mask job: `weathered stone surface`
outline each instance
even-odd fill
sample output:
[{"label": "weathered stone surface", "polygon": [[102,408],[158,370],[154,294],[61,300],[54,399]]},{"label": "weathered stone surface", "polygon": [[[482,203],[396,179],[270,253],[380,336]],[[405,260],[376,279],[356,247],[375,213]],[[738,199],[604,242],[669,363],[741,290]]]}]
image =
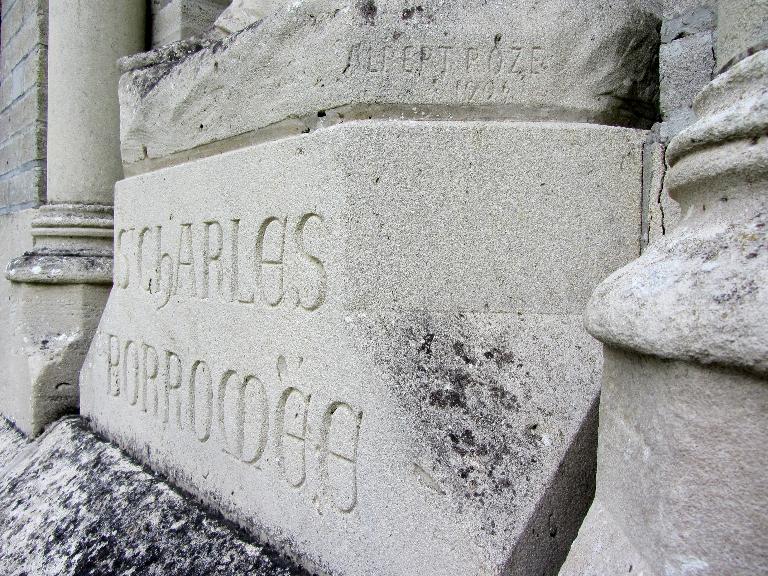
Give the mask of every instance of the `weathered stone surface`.
[{"label": "weathered stone surface", "polygon": [[700,5],[695,8],[679,16],[666,18],[662,24],[661,33],[661,42],[665,44],[704,32],[712,31],[715,27],[716,18],[713,9],[706,6]]},{"label": "weathered stone surface", "polygon": [[[77,204],[44,205],[28,215],[33,217],[23,234],[32,237],[34,246],[11,259],[5,271],[5,279],[9,280],[7,336],[4,345],[9,370],[0,409],[26,434],[37,435],[47,423],[63,414],[77,411],[79,371],[106,301],[112,281],[112,206]],[[18,246],[20,239],[16,237],[11,246]]]},{"label": "weathered stone surface", "polygon": [[79,372],[109,294],[110,285],[18,283],[13,282],[10,295],[11,309],[9,326],[11,334],[7,352],[12,368],[8,376],[19,380],[10,382],[9,396],[3,401],[3,411],[21,431],[31,436],[39,434],[46,424],[67,413],[76,413],[78,409]]},{"label": "weathered stone surface", "polygon": [[[16,307],[13,300],[13,284],[0,276],[0,300],[3,304],[0,308],[0,364],[6,368],[0,372],[0,412],[13,421],[23,420],[27,418],[28,410],[22,393],[17,394],[25,369],[25,359],[14,354],[21,342],[17,342],[12,316]],[[34,209],[0,215],[0,262],[4,263],[32,248],[32,238],[30,232],[31,222],[36,213]]]},{"label": "weathered stone surface", "polygon": [[612,576],[621,575],[648,576],[652,574],[641,554],[634,549],[623,532],[616,524],[615,520],[599,499],[595,499],[588,514],[579,530],[579,534],[575,543],[560,571],[560,576]]},{"label": "weathered stone surface", "polygon": [[0,417],[0,571],[6,576],[92,576],[110,574],[139,574],[151,576],[241,575],[266,576],[310,576],[268,547],[257,544],[213,515],[207,513],[120,453],[118,449],[99,439],[76,419],[67,419],[56,423],[36,442],[28,443]]},{"label": "weathered stone surface", "polygon": [[721,71],[746,56],[765,49],[768,45],[768,2],[764,0],[731,0],[719,3],[719,11],[720,33],[718,37],[718,48],[717,63]]},{"label": "weathered stone surface", "polygon": [[0,417],[0,470],[5,470],[7,466],[11,463],[28,443],[24,437],[9,421],[4,418]]},{"label": "weathered stone surface", "polygon": [[162,6],[153,7],[152,22],[152,46],[155,47],[178,41],[192,36],[201,34],[211,27],[228,4],[228,0],[173,0]]},{"label": "weathered stone surface", "polygon": [[709,10],[716,13],[718,0],[638,0],[643,7],[661,16],[668,22],[682,17],[693,22],[691,23],[702,22],[697,17],[691,19],[691,15],[700,14],[700,10]]},{"label": "weathered stone surface", "polygon": [[[736,62],[704,89],[694,102],[699,120],[674,138],[668,149],[668,169],[665,183],[671,196],[680,202],[683,218],[666,241],[652,245],[641,258],[612,275],[596,289],[585,314],[586,329],[606,344],[600,410],[597,488],[595,501],[560,575],[621,574],[619,567],[642,558],[639,572],[650,576],[694,574],[704,576],[761,574],[768,571],[768,488],[766,443],[768,439],[768,291],[768,141],[765,130],[768,108],[768,51],[764,50]],[[728,3],[721,3],[719,25],[726,38],[739,24],[722,11]],[[747,14],[767,6],[763,1],[736,2]],[[718,45],[718,59],[731,48]]]},{"label": "weathered stone surface", "polygon": [[764,472],[768,467],[768,429],[764,424],[768,406],[768,388],[764,379],[727,369],[715,369],[679,361],[666,361],[606,347],[601,396],[597,491],[594,503],[560,575],[569,576],[632,574],[651,576],[691,574],[749,576],[768,572],[768,540],[763,536],[768,514],[768,480]]},{"label": "weathered stone surface", "polygon": [[112,204],[114,182],[123,176],[120,156],[118,99],[115,92],[118,76],[116,58],[144,47],[145,0],[107,0],[91,3],[63,0],[42,3],[51,9],[47,26],[49,53],[46,97],[39,102],[47,102],[46,157],[39,174],[46,174],[45,205],[39,208],[30,224],[33,247],[10,255],[5,277],[11,281],[10,322],[12,334],[8,346],[13,368],[7,388],[12,397],[0,401],[0,408],[24,433],[36,435],[52,419],[78,408],[78,374],[111,284]]},{"label": "weathered stone surface", "polygon": [[[643,258],[614,273],[595,292],[585,318],[589,330],[604,342],[665,358],[735,366],[761,374],[768,374],[768,245],[768,209],[766,195],[751,193],[765,188],[768,147],[768,99],[763,80],[768,77],[768,51],[763,51],[740,62],[712,82],[695,101],[700,120],[677,137],[668,147],[667,160],[671,168],[665,180],[673,199],[680,201],[683,218],[667,242],[650,247]],[[740,190],[734,186],[741,179],[750,183]]]},{"label": "weathered stone surface", "polygon": [[274,13],[280,8],[289,6],[292,3],[288,0],[233,0],[227,9],[216,19],[215,26],[226,34],[231,34],[237,32],[258,21]]},{"label": "weathered stone surface", "polygon": [[712,31],[706,31],[676,40],[670,43],[660,45],[660,79],[661,83],[660,98],[661,111],[665,119],[679,109],[690,109],[695,97],[711,80],[715,65],[714,44]]},{"label": "weathered stone surface", "polygon": [[649,245],[662,239],[672,232],[680,218],[680,207],[678,203],[670,198],[668,192],[664,187],[664,181],[666,173],[665,156],[665,147],[658,139],[658,133],[654,132],[644,147],[643,164],[643,173],[645,204],[643,214],[646,220],[643,226],[644,238],[644,250]]},{"label": "weathered stone surface", "polygon": [[490,5],[479,0],[453,2],[431,1],[414,6],[399,0],[352,2],[317,0],[297,3],[245,30],[174,64],[132,71],[122,77],[120,85],[122,154],[129,175],[153,167],[153,161],[175,155],[176,161],[286,134],[297,134],[321,125],[359,118],[497,119],[574,121],[648,127],[656,117],[658,21],[627,0],[607,4],[598,0],[521,0]]},{"label": "weathered stone surface", "polygon": [[81,410],[101,432],[239,522],[298,555],[306,565],[341,574],[552,574],[557,570],[590,499],[600,356],[596,344],[582,329],[581,311],[598,280],[639,253],[642,131],[584,124],[487,122],[365,121],[345,124],[145,174],[121,182],[117,188],[115,286],[82,374]]}]

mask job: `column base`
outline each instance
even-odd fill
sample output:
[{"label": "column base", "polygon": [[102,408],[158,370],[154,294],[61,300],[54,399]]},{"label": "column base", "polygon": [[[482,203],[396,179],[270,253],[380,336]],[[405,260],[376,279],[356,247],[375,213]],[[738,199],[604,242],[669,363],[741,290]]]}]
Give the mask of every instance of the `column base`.
[{"label": "column base", "polygon": [[84,204],[51,204],[39,208],[30,223],[34,248],[11,260],[4,275],[10,282],[10,313],[9,340],[6,349],[8,375],[3,379],[3,394],[0,398],[0,409],[21,431],[30,436],[38,435],[47,424],[64,414],[79,411],[79,372],[109,294],[112,282],[112,206]]},{"label": "column base", "polygon": [[559,576],[613,576],[625,574],[635,576],[656,576],[633,546],[619,525],[599,498],[596,497],[579,531],[577,538],[573,543],[566,561],[559,572]]},{"label": "column base", "polygon": [[79,372],[110,291],[110,285],[21,283],[13,282],[11,290],[12,349],[10,353],[13,365],[9,367],[14,375],[14,380],[2,401],[2,410],[22,432],[30,436],[37,436],[46,425],[66,413],[77,413],[79,404]]},{"label": "column base", "polygon": [[596,499],[559,576],[611,576],[630,573],[634,576],[714,575],[747,576],[768,573],[768,545],[762,535],[768,520],[768,452],[768,386],[765,379],[736,370],[648,356],[606,346],[600,412]]}]

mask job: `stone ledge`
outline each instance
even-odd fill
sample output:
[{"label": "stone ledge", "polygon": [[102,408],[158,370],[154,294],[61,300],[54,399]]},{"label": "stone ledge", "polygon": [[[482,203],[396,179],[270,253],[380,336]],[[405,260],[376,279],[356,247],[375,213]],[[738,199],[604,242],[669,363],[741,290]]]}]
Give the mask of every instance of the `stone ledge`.
[{"label": "stone ledge", "polygon": [[[308,120],[326,119],[329,111],[383,107],[395,111],[391,118],[400,118],[412,108],[424,112],[427,119],[481,119],[568,121],[648,128],[655,118],[658,78],[653,61],[658,46],[657,20],[625,1],[613,3],[608,11],[592,0],[586,0],[578,11],[560,0],[538,3],[528,0],[518,5],[487,10],[476,0],[424,3],[414,15],[392,0],[377,3],[375,11],[367,12],[358,3],[325,1],[302,3],[279,12],[236,34],[209,45],[195,41],[175,47],[179,60],[146,67],[159,53],[122,63],[122,70],[133,69],[121,77],[119,90],[121,106],[121,150],[126,173],[134,174],[153,169],[149,162],[267,130],[289,136],[313,129]],[[581,13],[594,11],[596,21],[586,24]],[[559,23],[555,28],[541,25],[546,20]],[[473,110],[470,118],[465,117],[467,107]]]},{"label": "stone ledge", "polygon": [[112,253],[103,251],[83,249],[41,249],[26,253],[12,260],[7,267],[5,276],[9,281],[16,282],[51,284],[112,284]]},{"label": "stone ledge", "polygon": [[0,417],[0,524],[4,527],[0,537],[0,572],[4,574],[57,574],[61,576],[79,574],[161,574],[168,576],[249,574],[255,576],[310,576],[270,548],[251,541],[235,528],[197,506],[157,477],[133,462],[114,447],[100,439],[78,418],[66,418],[52,425],[38,441],[30,443]]}]

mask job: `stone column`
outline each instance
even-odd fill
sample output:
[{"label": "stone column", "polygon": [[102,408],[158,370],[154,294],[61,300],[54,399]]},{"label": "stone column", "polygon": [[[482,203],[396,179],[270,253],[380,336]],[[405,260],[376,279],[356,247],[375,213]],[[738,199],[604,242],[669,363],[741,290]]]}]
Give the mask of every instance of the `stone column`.
[{"label": "stone column", "polygon": [[33,250],[11,261],[5,276],[14,283],[14,330],[19,348],[14,351],[23,378],[13,399],[3,400],[2,409],[24,433],[35,435],[54,417],[78,407],[78,372],[107,298],[112,278],[112,211],[114,182],[123,177],[119,141],[118,75],[117,58],[144,49],[145,3],[141,0],[100,0],[94,3],[77,0],[51,0],[49,23],[47,177],[47,202],[32,222]]},{"label": "stone column", "polygon": [[667,240],[651,247],[641,258],[609,277],[594,293],[586,315],[586,328],[606,346],[601,404],[596,499],[560,574],[749,575],[768,573],[768,474],[768,244],[768,26],[768,4],[763,0],[731,0],[719,4],[718,76],[696,97],[695,111],[699,120],[673,139],[668,150],[667,186],[672,197],[681,203],[683,219]]}]

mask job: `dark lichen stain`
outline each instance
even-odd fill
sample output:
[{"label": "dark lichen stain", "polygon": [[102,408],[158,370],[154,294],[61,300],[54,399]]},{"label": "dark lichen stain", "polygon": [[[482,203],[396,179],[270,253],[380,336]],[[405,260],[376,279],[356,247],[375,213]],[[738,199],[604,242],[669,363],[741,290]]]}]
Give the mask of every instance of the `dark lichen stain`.
[{"label": "dark lichen stain", "polygon": [[434,333],[427,333],[424,337],[420,346],[419,349],[420,352],[423,352],[428,355],[431,355],[431,346],[434,339]]},{"label": "dark lichen stain", "polygon": [[[48,565],[57,565],[57,574],[64,576],[93,576],[111,574],[133,574],[175,576],[224,576],[246,574],[253,576],[310,576],[306,572],[279,555],[274,549],[254,541],[245,533],[216,515],[197,507],[189,497],[183,497],[147,470],[129,461],[125,455],[87,430],[79,419],[67,419],[57,425],[21,466],[13,467],[0,481],[0,524],[4,528],[0,538],[0,574],[28,574],[30,560],[44,558]],[[35,529],[28,527],[30,515]]]},{"label": "dark lichen stain", "polygon": [[366,23],[370,25],[374,25],[376,16],[378,10],[374,0],[361,0],[359,3],[359,9],[362,16]]},{"label": "dark lichen stain", "polygon": [[449,389],[444,390],[436,390],[431,393],[429,399],[430,404],[439,408],[458,407],[466,407],[466,396],[463,390]]},{"label": "dark lichen stain", "polygon": [[407,8],[402,11],[401,18],[404,20],[408,20],[412,18],[417,12],[419,13],[423,12],[423,8],[420,4],[419,6],[415,6],[410,8]]},{"label": "dark lichen stain", "polygon": [[527,359],[511,349],[510,345],[519,335],[507,332],[479,334],[462,313],[434,316],[414,311],[392,323],[378,324],[386,333],[376,338],[393,344],[377,353],[377,362],[394,380],[392,389],[413,416],[418,432],[432,447],[436,478],[444,489],[455,494],[458,501],[483,509],[499,499],[509,503],[509,513],[513,514],[517,495],[526,494],[533,489],[529,480],[543,465],[540,440],[531,437],[527,427],[516,424],[513,415],[521,410],[520,394],[529,398],[532,383],[525,376]]},{"label": "dark lichen stain", "polygon": [[453,346],[454,352],[465,364],[476,365],[477,363],[477,359],[470,356],[463,343],[461,342],[454,342]]},{"label": "dark lichen stain", "polygon": [[[510,352],[504,352],[497,348],[493,348],[488,350],[483,353],[483,357],[487,360],[493,360],[497,365],[500,369],[503,365],[512,363],[514,360],[514,354]],[[518,366],[522,368],[522,365]]]},{"label": "dark lichen stain", "polygon": [[748,296],[758,291],[758,284],[753,280],[749,279],[741,282],[740,284],[730,287],[728,291],[713,296],[713,300],[718,304],[734,303],[738,303]]}]

